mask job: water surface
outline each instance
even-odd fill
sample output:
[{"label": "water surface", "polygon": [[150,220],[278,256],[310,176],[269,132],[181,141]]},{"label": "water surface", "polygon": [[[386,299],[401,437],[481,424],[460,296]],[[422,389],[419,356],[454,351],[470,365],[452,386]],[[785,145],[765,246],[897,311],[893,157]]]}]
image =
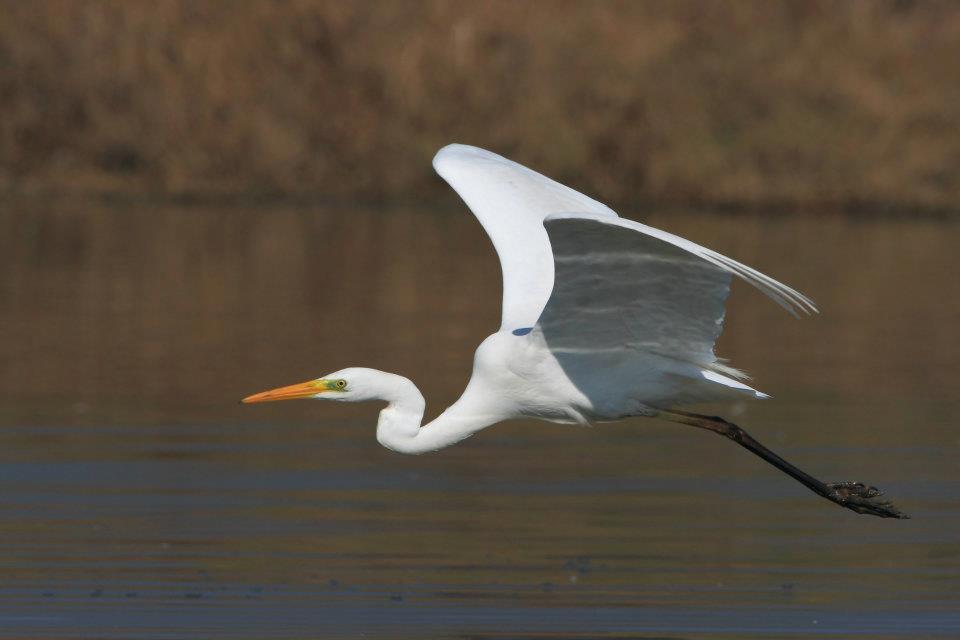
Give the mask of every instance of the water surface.
[{"label": "water surface", "polygon": [[503,638],[907,638],[960,636],[960,475],[956,472],[960,302],[953,294],[960,230],[951,222],[678,214],[635,216],[745,261],[811,295],[824,313],[799,322],[746,286],[735,287],[720,351],[775,399],[721,409],[786,457],[826,480],[862,479],[883,486],[914,519],[889,521],[858,516],[830,505],[733,445],[706,433],[640,420],[589,429],[523,422],[499,425],[448,451],[410,458],[381,449],[373,437],[377,408],[300,402],[240,407],[239,397],[355,364],[397,371],[419,383],[434,415],[460,394],[476,344],[498,324],[499,271],[492,249],[478,224],[464,211],[314,207],[222,207],[50,202],[8,206],[0,212],[0,318],[6,334],[0,345],[0,534],[4,543],[0,592],[0,638],[305,638],[328,637]]}]

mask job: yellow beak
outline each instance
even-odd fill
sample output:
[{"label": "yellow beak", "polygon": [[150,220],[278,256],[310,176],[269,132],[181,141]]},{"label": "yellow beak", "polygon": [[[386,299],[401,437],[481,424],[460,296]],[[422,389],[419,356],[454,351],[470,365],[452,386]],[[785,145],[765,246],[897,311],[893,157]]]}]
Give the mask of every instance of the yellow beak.
[{"label": "yellow beak", "polygon": [[330,390],[332,385],[327,380],[319,379],[273,389],[255,394],[247,397],[242,400],[243,403],[253,403],[297,399],[312,397],[322,392]]}]

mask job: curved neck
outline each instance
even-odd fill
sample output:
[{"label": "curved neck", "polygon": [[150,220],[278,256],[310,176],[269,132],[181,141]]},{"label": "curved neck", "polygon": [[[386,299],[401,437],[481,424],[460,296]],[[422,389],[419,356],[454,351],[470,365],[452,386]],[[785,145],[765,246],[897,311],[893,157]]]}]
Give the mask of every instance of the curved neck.
[{"label": "curved neck", "polygon": [[477,403],[471,402],[470,384],[460,399],[427,425],[421,425],[425,407],[425,401],[421,393],[411,381],[396,375],[391,388],[380,396],[389,403],[380,413],[377,428],[377,439],[384,447],[404,454],[420,454],[451,446],[501,419],[481,410]]}]

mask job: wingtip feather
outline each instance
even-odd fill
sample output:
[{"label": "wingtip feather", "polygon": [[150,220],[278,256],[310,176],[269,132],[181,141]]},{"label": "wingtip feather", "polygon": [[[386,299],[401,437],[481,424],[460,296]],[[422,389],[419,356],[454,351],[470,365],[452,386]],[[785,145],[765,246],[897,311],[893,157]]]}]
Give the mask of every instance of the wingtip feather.
[{"label": "wingtip feather", "polygon": [[451,163],[467,159],[473,160],[478,159],[482,159],[496,161],[506,161],[506,159],[492,152],[474,146],[458,143],[452,143],[440,148],[433,158],[432,164],[436,172],[443,175],[442,169]]},{"label": "wingtip feather", "polygon": [[802,315],[809,315],[820,312],[815,304],[809,297],[790,287],[748,266],[713,251],[707,250],[712,258],[726,269],[757,288],[798,320]]}]

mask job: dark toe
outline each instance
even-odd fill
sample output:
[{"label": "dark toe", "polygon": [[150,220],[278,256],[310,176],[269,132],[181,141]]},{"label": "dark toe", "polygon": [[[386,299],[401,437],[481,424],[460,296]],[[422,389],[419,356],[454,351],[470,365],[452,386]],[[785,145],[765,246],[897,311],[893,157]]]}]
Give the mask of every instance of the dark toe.
[{"label": "dark toe", "polygon": [[886,518],[909,519],[908,515],[900,511],[888,500],[884,496],[883,492],[875,487],[858,482],[841,482],[828,484],[831,493],[829,498],[838,504],[859,513],[872,515]]}]

